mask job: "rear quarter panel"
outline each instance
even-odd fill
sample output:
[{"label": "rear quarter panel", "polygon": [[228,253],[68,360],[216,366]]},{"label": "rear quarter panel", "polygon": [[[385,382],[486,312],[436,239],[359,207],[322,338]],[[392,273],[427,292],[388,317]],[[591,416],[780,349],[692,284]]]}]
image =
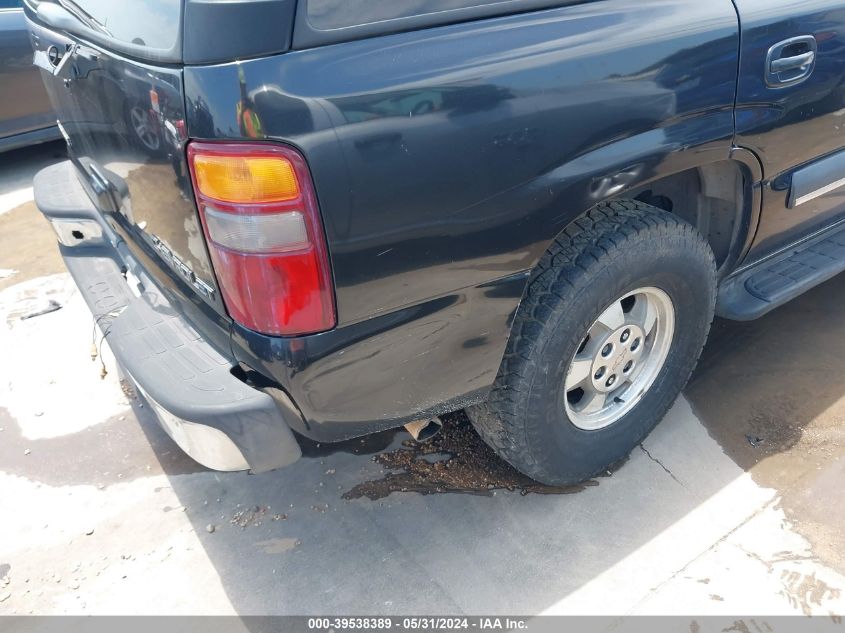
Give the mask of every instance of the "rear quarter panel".
[{"label": "rear quarter panel", "polygon": [[[684,0],[601,0],[577,5],[344,43],[235,64],[185,68],[185,86],[190,136],[221,139],[245,138],[237,117],[241,100],[248,99],[259,116],[264,137],[289,143],[303,150],[312,171],[326,228],[336,287],[339,331],[354,332],[348,347],[334,344],[342,333],[310,338],[297,347],[243,335],[235,339],[294,393],[307,419],[318,421],[394,418],[406,411],[429,412],[433,403],[454,400],[492,385],[527,275],[554,237],[573,219],[605,198],[670,173],[730,157],[738,47],[738,22],[731,0],[695,3]],[[347,386],[343,398],[330,399],[317,377]],[[508,291],[489,290],[503,279]],[[356,385],[357,400],[347,385]]]}]

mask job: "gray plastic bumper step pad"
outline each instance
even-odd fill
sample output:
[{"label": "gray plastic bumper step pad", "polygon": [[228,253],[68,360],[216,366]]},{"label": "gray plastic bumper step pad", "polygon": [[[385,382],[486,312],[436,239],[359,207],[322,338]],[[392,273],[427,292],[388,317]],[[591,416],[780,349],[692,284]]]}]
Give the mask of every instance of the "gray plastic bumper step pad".
[{"label": "gray plastic bumper step pad", "polygon": [[796,251],[788,258],[777,262],[751,276],[746,282],[746,288],[753,295],[765,301],[779,303],[797,295],[796,290],[803,291],[834,276],[845,269],[845,229],[802,250]]}]

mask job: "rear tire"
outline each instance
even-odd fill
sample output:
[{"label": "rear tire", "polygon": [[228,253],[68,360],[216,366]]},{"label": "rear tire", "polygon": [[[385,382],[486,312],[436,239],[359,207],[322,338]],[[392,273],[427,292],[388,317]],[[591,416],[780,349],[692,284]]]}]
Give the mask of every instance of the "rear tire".
[{"label": "rear tire", "polygon": [[[501,457],[535,480],[554,486],[582,482],[626,457],[648,435],[669,410],[688,380],[705,343],[713,317],[716,293],[716,269],[711,249],[694,227],[668,212],[633,200],[601,204],[571,224],[548,249],[535,270],[517,314],[503,362],[488,401],[466,411],[481,436]],[[627,327],[648,313],[651,325]],[[637,336],[649,345],[645,351],[633,342]],[[620,317],[625,321],[605,324]]]}]

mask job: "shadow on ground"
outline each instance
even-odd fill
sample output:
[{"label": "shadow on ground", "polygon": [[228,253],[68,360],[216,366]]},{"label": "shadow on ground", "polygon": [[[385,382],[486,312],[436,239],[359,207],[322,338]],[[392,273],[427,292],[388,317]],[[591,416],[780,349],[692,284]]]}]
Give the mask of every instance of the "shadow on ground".
[{"label": "shadow on ground", "polygon": [[[450,479],[436,474],[450,459],[436,455],[460,453],[454,442],[475,442],[474,435],[455,418],[443,444],[424,449],[402,443],[405,434],[385,434],[364,440],[360,451],[352,441],[339,451],[312,446],[303,460],[288,469],[263,475],[227,474],[171,476],[172,484],[193,523],[237,613],[321,613],[542,612],[647,549],[651,541],[736,481],[744,470],[752,470],[805,440],[809,427],[843,397],[845,365],[845,323],[839,317],[845,307],[845,278],[833,281],[755,324],[719,322],[688,391],[706,431],[682,401],[624,468],[571,495],[524,495],[525,482],[497,479],[497,463],[488,482],[483,477],[470,486],[475,494],[417,494],[447,490]],[[701,522],[701,546],[728,522],[741,522],[754,503],[748,498],[749,507],[728,507],[723,515]],[[676,571],[659,569],[662,560],[641,571],[645,592],[651,575]],[[205,509],[208,499],[221,499],[223,518]],[[147,429],[154,425],[147,408],[136,411]],[[435,479],[420,489],[420,473]],[[698,546],[694,535],[678,548]],[[467,492],[467,486],[454,485],[455,492]],[[429,465],[415,471],[420,459]]]},{"label": "shadow on ground", "polygon": [[717,320],[700,364],[686,392],[701,422],[737,464],[751,473],[759,484],[777,489],[782,495],[781,502],[788,516],[801,516],[794,526],[813,543],[815,552],[829,565],[845,572],[845,505],[832,501],[840,496],[845,467],[845,341],[845,276],[839,276],[755,322],[739,323]]},{"label": "shadow on ground", "polygon": [[[0,459],[3,469],[34,482],[54,486],[93,485],[103,487],[117,483],[123,483],[164,472],[173,475],[202,472],[206,470],[188,457],[172,441],[160,427],[146,424],[142,431],[137,424],[125,422],[126,415],[114,416],[103,422],[74,433],[53,438],[23,439],[17,421],[4,408],[0,407],[0,428],[4,429],[0,448]],[[92,452],[96,452],[96,459],[91,459]],[[30,453],[37,455],[38,459],[31,458]]]},{"label": "shadow on ground", "polygon": [[[240,614],[411,613],[537,613],[549,608],[626,559],[742,474],[700,427],[685,404],[681,402],[649,442],[648,453],[640,448],[618,472],[567,494],[522,494],[533,485],[498,462],[471,487],[474,494],[468,494],[464,478],[453,493],[419,495],[420,471],[405,468],[407,460],[425,459],[442,451],[403,446],[403,434],[384,434],[364,441],[388,444],[383,452],[355,451],[354,441],[345,450],[328,454],[315,451],[287,469],[260,475],[241,473],[170,474],[170,482],[204,547],[235,610]],[[689,556],[718,539],[725,521],[738,520],[729,513],[748,511],[740,507],[700,528],[702,543],[690,538]],[[658,560],[652,555],[649,569],[641,572],[643,591],[672,573],[673,557]],[[420,491],[430,493],[456,480],[437,472],[438,459],[424,476],[436,478]],[[474,442],[474,433],[458,421],[445,440]],[[156,428],[149,407],[139,408],[134,408],[144,430]]]}]

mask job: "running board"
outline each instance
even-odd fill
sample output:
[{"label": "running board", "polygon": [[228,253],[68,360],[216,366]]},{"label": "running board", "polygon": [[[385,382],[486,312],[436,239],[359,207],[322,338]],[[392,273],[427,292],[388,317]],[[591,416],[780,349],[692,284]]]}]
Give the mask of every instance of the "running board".
[{"label": "running board", "polygon": [[845,271],[845,228],[839,226],[812,240],[796,246],[777,257],[766,260],[726,279],[720,287],[716,312],[718,316],[734,320],[745,321],[758,318],[820,284]]}]

